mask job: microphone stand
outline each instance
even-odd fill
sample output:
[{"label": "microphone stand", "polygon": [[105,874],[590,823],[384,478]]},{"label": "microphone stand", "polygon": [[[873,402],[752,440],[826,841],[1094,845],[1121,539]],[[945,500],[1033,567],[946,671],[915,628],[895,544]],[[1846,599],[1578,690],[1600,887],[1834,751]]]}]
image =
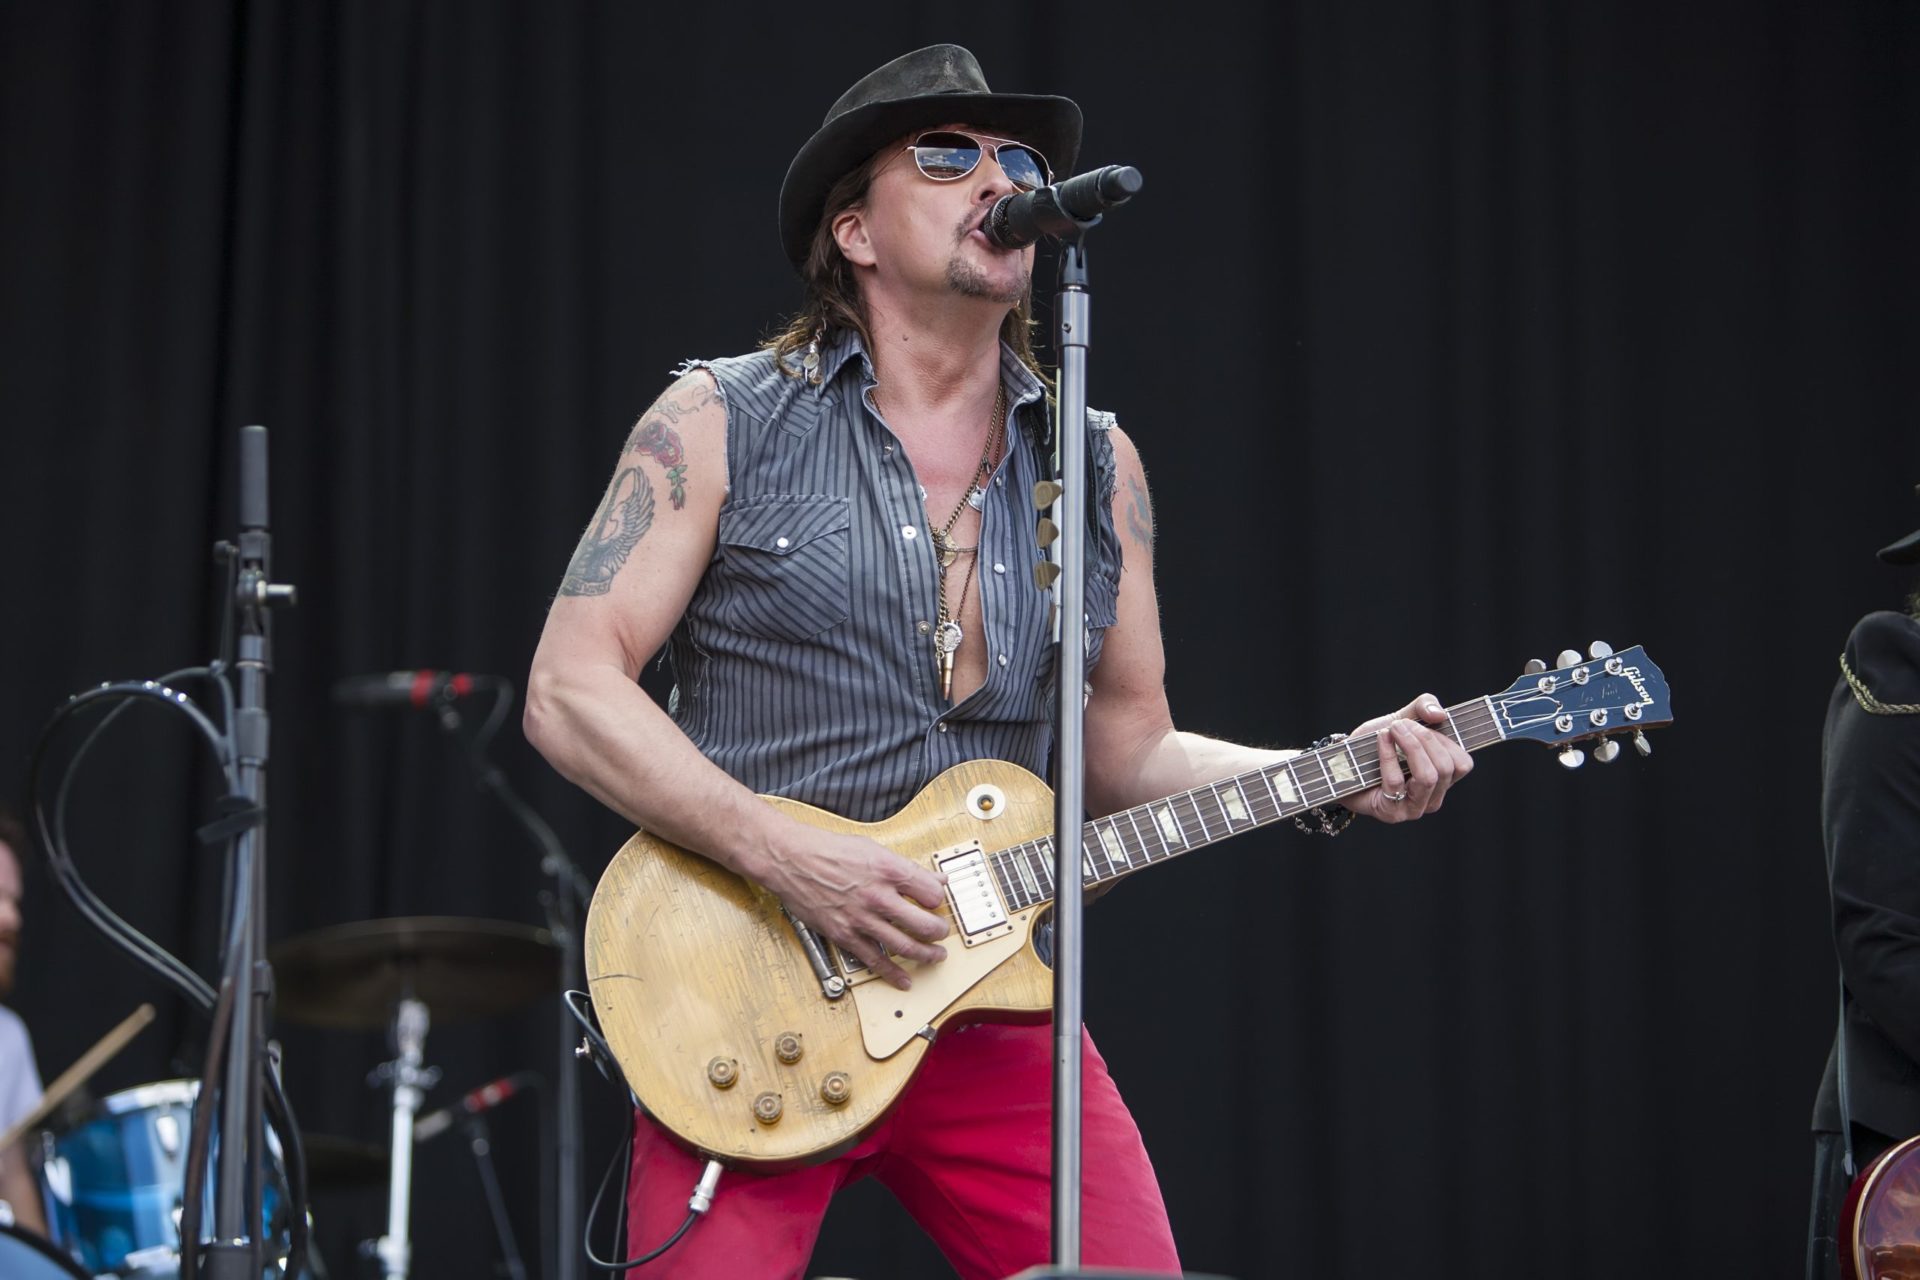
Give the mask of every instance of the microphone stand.
[{"label": "microphone stand", "polygon": [[[566,853],[554,831],[512,788],[501,771],[486,758],[482,739],[468,741],[468,759],[481,789],[498,799],[532,836],[542,851],[542,871],[555,879],[554,891],[542,895],[550,930],[561,950],[561,994],[584,973],[579,908],[591,902],[592,887]],[[555,1279],[578,1280],[580,1260],[580,1182],[581,1100],[574,1040],[575,1025],[563,993],[559,1015],[559,1062],[556,1080],[557,1143]],[[450,696],[443,694],[437,708],[440,725],[451,735],[463,722]],[[510,683],[501,679],[496,696],[502,701],[493,715],[502,715],[514,692]]]},{"label": "microphone stand", "polygon": [[[266,958],[266,777],[270,732],[265,688],[271,665],[270,606],[295,603],[295,588],[272,583],[266,427],[251,424],[241,429],[239,440],[239,568],[234,605],[240,618],[237,652],[238,694],[233,726],[236,795],[245,799],[249,821],[236,837],[232,861],[231,919],[225,942],[224,972],[235,980],[235,995],[223,1066],[213,1242],[206,1248],[209,1280],[258,1280],[267,1266],[263,1198],[264,1147],[263,1072],[269,1069],[267,1034],[272,974]],[[181,1241],[183,1250],[198,1248],[198,1241]]]},{"label": "microphone stand", "polygon": [[1087,529],[1086,376],[1091,305],[1084,233],[1100,220],[1097,216],[1063,231],[1057,304],[1059,359],[1055,472],[1060,489],[1053,504],[1053,519],[1060,532],[1052,554],[1058,570],[1054,639],[1058,649],[1055,758],[1054,1065],[1052,1180],[1052,1234],[1054,1262],[1061,1269],[1078,1268],[1081,1254],[1082,991],[1083,845],[1085,742],[1083,690],[1086,682],[1085,546]]}]

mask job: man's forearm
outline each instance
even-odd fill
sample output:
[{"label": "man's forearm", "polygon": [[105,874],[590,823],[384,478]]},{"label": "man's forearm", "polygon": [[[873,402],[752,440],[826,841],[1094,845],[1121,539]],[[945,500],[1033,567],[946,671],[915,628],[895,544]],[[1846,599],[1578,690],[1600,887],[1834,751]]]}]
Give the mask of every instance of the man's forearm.
[{"label": "man's forearm", "polygon": [[525,727],[530,742],[564,776],[637,825],[676,844],[709,857],[745,877],[758,881],[778,831],[791,822],[705,758],[664,712],[623,671],[611,666],[556,675],[537,671],[529,681]]},{"label": "man's forearm", "polygon": [[1090,763],[1087,792],[1089,807],[1099,816],[1139,805],[1212,782],[1279,762],[1298,753],[1293,749],[1263,749],[1171,729],[1110,764]]}]

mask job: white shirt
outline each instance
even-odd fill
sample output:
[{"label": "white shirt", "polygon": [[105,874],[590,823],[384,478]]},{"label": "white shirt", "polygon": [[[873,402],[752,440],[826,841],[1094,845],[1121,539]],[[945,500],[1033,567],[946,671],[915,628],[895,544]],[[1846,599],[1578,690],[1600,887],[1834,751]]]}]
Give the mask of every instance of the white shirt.
[{"label": "white shirt", "polygon": [[42,1086],[35,1062],[28,1033],[22,1020],[9,1009],[0,1006],[0,1132],[7,1129],[38,1105],[42,1097]]}]

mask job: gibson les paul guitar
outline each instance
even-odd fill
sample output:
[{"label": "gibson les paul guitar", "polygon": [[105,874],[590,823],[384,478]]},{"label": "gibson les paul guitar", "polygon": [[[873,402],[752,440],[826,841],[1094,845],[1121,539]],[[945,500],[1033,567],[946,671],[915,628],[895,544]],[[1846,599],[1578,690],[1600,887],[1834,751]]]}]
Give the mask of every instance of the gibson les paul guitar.
[{"label": "gibson les paul guitar", "polygon": [[[1055,896],[1052,792],[1038,777],[1004,762],[976,761],[944,771],[891,819],[861,824],[791,800],[766,798],[794,818],[822,828],[865,835],[946,875],[947,959],[926,967],[902,960],[915,981],[901,992],[788,914],[773,894],[702,857],[640,832],[617,853],[593,895],[585,935],[586,968],[598,1020],[631,1089],[648,1112],[685,1145],[735,1166],[772,1169],[822,1160],[856,1143],[902,1093],[940,1029],[979,1020],[1042,1021],[1049,1015],[1053,980],[1032,946],[1034,931]],[[1083,827],[1083,884],[1101,884],[1378,784],[1379,762],[1371,741],[1332,743],[1271,765],[1095,820]],[[1579,741],[1596,738],[1595,758],[1613,760],[1624,737],[1645,753],[1643,730],[1671,721],[1665,678],[1638,647],[1616,654],[1598,644],[1590,661],[1568,651],[1559,668],[1532,670],[1504,691],[1449,707],[1445,728],[1469,751],[1516,739],[1561,746],[1562,763],[1580,763]]]}]

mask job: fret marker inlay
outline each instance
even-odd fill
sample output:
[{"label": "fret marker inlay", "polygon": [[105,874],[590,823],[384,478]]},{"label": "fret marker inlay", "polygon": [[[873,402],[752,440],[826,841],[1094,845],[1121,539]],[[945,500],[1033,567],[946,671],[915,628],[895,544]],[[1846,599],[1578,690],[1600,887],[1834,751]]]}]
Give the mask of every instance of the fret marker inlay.
[{"label": "fret marker inlay", "polygon": [[1163,804],[1155,808],[1154,813],[1164,838],[1170,844],[1177,842],[1183,845],[1186,843],[1170,805]]}]

